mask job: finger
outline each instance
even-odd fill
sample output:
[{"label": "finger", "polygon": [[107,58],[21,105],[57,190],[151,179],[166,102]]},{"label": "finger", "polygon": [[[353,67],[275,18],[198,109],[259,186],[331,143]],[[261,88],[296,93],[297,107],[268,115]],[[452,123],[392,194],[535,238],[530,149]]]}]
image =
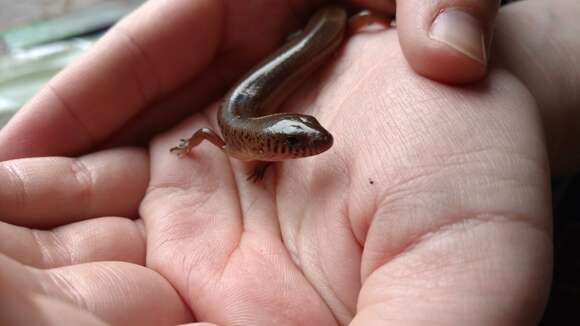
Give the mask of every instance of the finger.
[{"label": "finger", "polygon": [[149,177],[148,156],[141,150],[125,148],[100,152],[75,159],[58,157],[24,159],[0,162],[0,201],[0,215],[3,221],[13,224],[38,228],[44,228],[89,218],[104,216],[114,216],[133,217],[137,215],[138,206],[145,192]]},{"label": "finger", "polygon": [[220,2],[205,0],[195,1],[148,1],[142,7],[115,26],[85,55],[57,76],[27,104],[19,112],[0,133],[0,161],[14,158],[77,153],[97,144],[162,95],[174,89],[185,81],[195,76],[207,66],[214,56],[219,44],[223,14]]},{"label": "finger", "polygon": [[2,304],[0,307],[0,319],[7,325],[43,325],[47,326],[70,325],[106,326],[106,323],[90,313],[81,310],[71,305],[47,296],[31,293],[23,293],[18,289],[8,289],[5,291],[0,291],[0,300]]},{"label": "finger", "polygon": [[538,103],[546,132],[552,174],[557,176],[572,175],[580,171],[580,102],[579,92],[580,86],[580,37],[580,25],[576,22],[580,14],[580,1],[557,0],[548,2],[542,1],[519,1],[502,8],[498,17],[497,27],[499,32],[494,46],[497,62],[511,71],[526,85]]},{"label": "finger", "polygon": [[79,308],[85,310],[112,325],[168,325],[189,322],[193,319],[189,310],[184,304],[169,282],[164,278],[150,269],[137,265],[118,262],[105,262],[76,265],[48,270],[37,270],[27,267],[0,255],[0,287],[4,284],[11,284],[14,288],[51,297]]},{"label": "finger", "polygon": [[145,261],[145,241],[139,226],[136,222],[123,218],[108,217],[79,222],[67,225],[48,231],[33,230],[0,222],[0,252],[23,264],[43,269],[99,261],[123,261],[143,265]]},{"label": "finger", "polygon": [[433,1],[413,0],[397,0],[397,27],[402,48],[407,60],[416,72],[432,79],[450,83],[463,83],[475,81],[481,79],[485,74],[488,61],[488,50],[492,37],[494,22],[499,4],[499,0],[437,0]]},{"label": "finger", "polygon": [[210,65],[200,76],[178,90],[165,99],[142,111],[138,116],[125,126],[108,141],[104,145],[105,147],[124,146],[138,144],[147,144],[153,136],[167,130],[191,116],[193,108],[205,108],[218,100],[227,90],[226,86],[234,82],[236,77],[244,73],[244,65],[239,63],[239,52],[220,56],[219,63]]}]

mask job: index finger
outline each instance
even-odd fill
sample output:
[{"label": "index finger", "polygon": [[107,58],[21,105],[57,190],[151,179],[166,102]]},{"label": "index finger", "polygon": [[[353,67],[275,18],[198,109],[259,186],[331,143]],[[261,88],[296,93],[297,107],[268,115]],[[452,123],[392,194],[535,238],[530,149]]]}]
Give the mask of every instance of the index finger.
[{"label": "index finger", "polygon": [[221,2],[206,0],[192,1],[149,1],[114,27],[87,53],[52,80],[21,109],[0,133],[0,161],[23,157],[77,153],[92,147],[100,142],[158,98],[201,72],[211,61],[219,46],[223,16]]}]

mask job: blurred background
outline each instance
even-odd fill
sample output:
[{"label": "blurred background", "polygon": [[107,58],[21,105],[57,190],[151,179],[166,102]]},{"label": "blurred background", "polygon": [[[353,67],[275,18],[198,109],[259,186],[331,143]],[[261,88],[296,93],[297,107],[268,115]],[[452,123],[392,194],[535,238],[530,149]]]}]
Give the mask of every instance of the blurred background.
[{"label": "blurred background", "polygon": [[[44,83],[85,50],[113,24],[125,15],[135,9],[143,0],[4,0],[0,0],[0,129],[8,120]],[[555,265],[554,270],[554,279],[550,300],[541,325],[580,325],[580,248],[580,177],[553,180]],[[503,5],[515,0],[503,0]]]},{"label": "blurred background", "polygon": [[24,24],[34,21],[46,19],[63,15],[80,9],[89,7],[96,4],[107,3],[119,3],[134,6],[144,1],[141,0],[110,0],[106,1],[100,0],[20,0],[16,1],[10,0],[0,0],[0,32],[14,26]]},{"label": "blurred background", "polygon": [[41,87],[54,75],[89,47],[114,23],[137,7],[143,0],[22,0],[16,1],[0,0],[0,129],[13,114]]}]

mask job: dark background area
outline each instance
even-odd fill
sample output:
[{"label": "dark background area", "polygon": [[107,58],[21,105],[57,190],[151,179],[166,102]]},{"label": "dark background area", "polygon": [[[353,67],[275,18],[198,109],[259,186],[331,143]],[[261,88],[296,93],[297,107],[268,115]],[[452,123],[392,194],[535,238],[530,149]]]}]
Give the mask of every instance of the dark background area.
[{"label": "dark background area", "polygon": [[541,326],[553,325],[580,325],[580,258],[578,254],[580,247],[580,195],[580,176],[557,179],[552,182],[553,191],[554,241],[554,268],[553,281],[550,298]]}]

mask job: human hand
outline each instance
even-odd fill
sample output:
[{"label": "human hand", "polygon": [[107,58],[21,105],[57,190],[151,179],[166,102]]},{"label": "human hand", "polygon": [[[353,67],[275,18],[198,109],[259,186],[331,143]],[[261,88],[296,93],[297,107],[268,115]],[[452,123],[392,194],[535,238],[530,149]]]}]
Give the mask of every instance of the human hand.
[{"label": "human hand", "polygon": [[[239,162],[231,162],[210,146],[197,148],[192,159],[179,161],[166,152],[180,134],[206,122],[201,114],[151,144],[151,181],[145,154],[125,149],[91,154],[99,164],[84,163],[90,173],[78,173],[79,167],[60,170],[45,162],[27,167],[32,160],[4,162],[3,184],[12,184],[2,196],[2,203],[23,194],[21,205],[0,212],[9,222],[33,226],[49,220],[58,225],[77,219],[113,215],[130,216],[138,207],[145,225],[143,238],[139,238],[139,223],[113,218],[78,222],[80,243],[55,242],[76,258],[49,263],[27,259],[23,250],[35,247],[29,243],[4,242],[3,253],[40,270],[6,262],[2,279],[21,286],[40,279],[50,295],[76,304],[112,323],[137,323],[162,315],[167,323],[188,321],[190,308],[198,318],[227,324],[290,320],[298,324],[345,322],[355,317],[353,324],[389,321],[407,323],[420,319],[449,324],[520,324],[534,322],[540,313],[549,280],[550,256],[548,173],[539,121],[533,100],[521,83],[506,71],[494,70],[486,82],[469,88],[449,88],[417,77],[408,69],[397,47],[394,31],[379,34],[362,33],[349,41],[336,66],[325,69],[322,79],[305,88],[287,107],[290,111],[309,106],[337,137],[335,149],[318,157],[284,163],[268,175],[262,187],[244,182],[245,166]],[[106,250],[95,252],[82,235],[99,228],[92,223],[105,224],[97,239]],[[58,255],[53,242],[32,253],[41,257]],[[71,200],[58,201],[54,193],[83,198],[91,205]],[[98,262],[112,259],[141,265],[145,254],[147,269],[132,264]],[[66,179],[66,171],[82,185],[55,183]],[[94,200],[123,186],[122,195]],[[148,183],[149,190],[142,203],[138,200]],[[76,175],[92,175],[88,184]],[[79,267],[93,269],[99,273],[79,272]],[[18,234],[6,224],[4,234]]]},{"label": "human hand", "polygon": [[573,0],[561,0],[551,1],[529,0],[504,7],[497,23],[500,33],[494,44],[496,52],[495,61],[497,65],[515,74],[526,86],[537,101],[545,130],[552,174],[557,176],[572,175],[580,171],[580,109],[580,54],[580,26],[574,18],[580,16],[580,2]]},{"label": "human hand", "polygon": [[149,158],[143,149],[116,149],[92,154],[76,159],[56,157],[15,160],[0,163],[0,217],[11,224],[0,222],[0,314],[0,319],[7,325],[61,325],[65,324],[98,325],[103,324],[87,311],[113,324],[142,324],[159,325],[174,324],[191,319],[190,311],[166,279],[161,275],[145,267],[146,250],[144,229],[141,220],[133,221],[127,217],[135,216],[148,183],[149,173]]},{"label": "human hand", "polygon": [[[202,110],[221,96],[229,86],[254,64],[282,43],[289,33],[301,28],[310,12],[320,5],[322,1],[257,1],[248,6],[247,2],[198,0],[194,1],[150,1],[117,25],[85,55],[56,77],[24,107],[0,133],[0,160],[35,156],[80,154],[100,148],[123,144],[145,143],[154,135],[175,125],[193,112]],[[394,1],[357,0],[344,3],[370,8],[387,15],[397,12],[399,38],[408,61],[420,73],[435,79],[451,82],[473,81],[483,77],[486,65],[472,58],[485,55],[485,51],[476,49],[478,43],[462,46],[473,53],[466,56],[444,42],[436,41],[429,37],[431,24],[438,12],[450,6],[461,8],[479,18],[486,40],[491,39],[491,30],[498,0],[467,0],[445,1],[399,0],[395,9]],[[457,42],[468,42],[477,32],[454,34],[455,30],[471,30],[467,28],[451,28],[439,18],[437,38],[451,37]],[[464,15],[457,15],[457,10],[451,15],[460,21]]]}]

